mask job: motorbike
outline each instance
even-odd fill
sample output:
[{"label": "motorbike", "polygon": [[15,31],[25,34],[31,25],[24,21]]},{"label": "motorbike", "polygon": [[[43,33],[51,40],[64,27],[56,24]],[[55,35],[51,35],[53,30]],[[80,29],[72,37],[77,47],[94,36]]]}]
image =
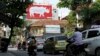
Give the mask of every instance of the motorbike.
[{"label": "motorbike", "polygon": [[19,50],[21,50],[21,43],[19,41],[17,48]]},{"label": "motorbike", "polygon": [[22,48],[25,52],[26,50],[26,46],[22,46]]},{"label": "motorbike", "polygon": [[87,48],[88,44],[86,43],[85,43],[80,46],[75,47],[75,49],[73,46],[72,50],[69,50],[68,47],[74,42],[69,41],[69,39],[66,41],[70,44],[66,45],[66,49],[63,54],[63,56],[87,56],[87,51],[86,53],[85,48]]},{"label": "motorbike", "polygon": [[35,52],[36,47],[34,46],[29,46],[28,49],[28,55],[31,56],[36,56],[36,50]]}]

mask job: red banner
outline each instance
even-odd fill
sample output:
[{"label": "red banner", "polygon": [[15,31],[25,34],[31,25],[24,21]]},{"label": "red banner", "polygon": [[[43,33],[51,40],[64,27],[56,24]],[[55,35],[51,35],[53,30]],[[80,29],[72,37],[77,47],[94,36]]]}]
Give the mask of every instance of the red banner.
[{"label": "red banner", "polygon": [[34,4],[30,5],[26,10],[27,14],[26,18],[27,16],[27,19],[48,19],[49,17],[49,20],[52,16],[52,6],[50,5],[32,5]]}]

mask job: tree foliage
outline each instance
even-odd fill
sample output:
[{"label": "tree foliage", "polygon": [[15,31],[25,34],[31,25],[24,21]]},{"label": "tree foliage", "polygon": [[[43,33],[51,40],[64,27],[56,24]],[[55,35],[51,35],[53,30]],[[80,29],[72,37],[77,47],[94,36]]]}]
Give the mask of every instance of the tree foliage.
[{"label": "tree foliage", "polygon": [[71,11],[68,16],[67,20],[68,20],[70,26],[74,26],[76,23],[76,13],[73,11]]},{"label": "tree foliage", "polygon": [[[83,21],[83,22],[85,25],[85,26],[89,24],[92,24],[92,21],[94,21],[96,17],[100,16],[100,0],[96,0],[95,2],[92,2],[92,0],[68,0],[64,1],[66,0],[62,0],[58,3],[58,7],[65,7],[69,8],[73,11],[74,11],[79,14],[79,15]],[[63,3],[66,2],[68,3]],[[70,2],[69,3],[69,1],[70,1]]]},{"label": "tree foliage", "polygon": [[24,20],[19,18],[20,16],[24,16],[23,15],[26,11],[26,9],[28,5],[28,4],[32,3],[28,0],[0,0],[0,21],[1,21],[6,24],[9,25],[10,29],[11,28],[9,39],[7,45],[8,48],[8,44],[9,45],[11,40],[14,33],[14,27],[21,27],[24,21],[22,21]]},{"label": "tree foliage", "polygon": [[[96,16],[100,14],[99,11],[100,13],[100,0],[95,0],[97,1],[93,3],[92,0],[60,0],[59,4],[58,2],[58,7],[65,7],[69,8],[77,13],[78,13],[82,16],[83,19],[91,19],[91,18]],[[78,9],[76,8],[81,9],[79,12],[75,11]],[[80,8],[77,7],[81,6],[80,7]],[[74,8],[74,9],[73,10],[73,8]]]},{"label": "tree foliage", "polygon": [[88,4],[89,4],[93,1],[89,0],[60,0],[59,4],[58,2],[58,7],[66,7],[71,9],[72,10],[76,10],[79,5]]},{"label": "tree foliage", "polygon": [[88,23],[92,23],[92,21],[94,21],[96,17],[100,16],[100,4],[99,0],[98,1],[91,4],[91,7],[86,8],[88,7],[82,9],[80,12],[81,17],[82,15],[83,21],[84,21]]},{"label": "tree foliage", "polygon": [[[1,5],[1,8],[0,8],[0,14],[3,14],[5,17],[8,17],[6,19],[5,18],[3,18],[5,21],[3,21],[4,23],[8,24],[10,27],[17,26],[17,27],[20,27],[23,22],[23,20],[18,17],[22,16],[26,12],[26,9],[29,3],[31,3],[28,0],[25,0],[25,1],[24,0],[0,0],[0,2],[1,4],[0,5]],[[0,19],[0,21],[2,21],[2,19]],[[5,23],[8,22],[8,23]],[[1,15],[2,16],[2,15]],[[8,18],[8,19],[7,19]],[[6,22],[5,22],[6,21]]]},{"label": "tree foliage", "polygon": [[72,30],[76,25],[77,21],[76,17],[76,13],[73,11],[71,11],[66,19],[67,19],[69,23],[68,22],[67,31],[65,34],[68,34],[66,35],[71,36],[73,34],[73,30]]}]

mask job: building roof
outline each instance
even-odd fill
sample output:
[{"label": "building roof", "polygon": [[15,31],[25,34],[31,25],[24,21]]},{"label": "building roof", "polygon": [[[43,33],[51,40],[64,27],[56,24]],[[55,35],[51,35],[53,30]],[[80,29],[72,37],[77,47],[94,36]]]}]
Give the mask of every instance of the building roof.
[{"label": "building roof", "polygon": [[68,16],[64,16],[66,17],[61,18],[61,20],[67,20],[68,18]]},{"label": "building roof", "polygon": [[50,20],[46,19],[44,20],[39,20],[31,24],[30,26],[39,26],[52,25],[61,25],[63,27],[68,23],[67,20]]}]

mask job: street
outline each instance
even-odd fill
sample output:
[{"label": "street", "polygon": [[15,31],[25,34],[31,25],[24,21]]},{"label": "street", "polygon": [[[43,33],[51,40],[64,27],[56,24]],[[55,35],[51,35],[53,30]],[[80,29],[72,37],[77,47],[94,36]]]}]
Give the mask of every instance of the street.
[{"label": "street", "polygon": [[[13,50],[14,51],[10,51],[13,55],[18,56],[28,56],[27,52],[26,51],[22,51],[21,49],[21,51],[17,51]],[[39,52],[37,52],[37,56],[62,56],[62,54],[54,54],[56,55],[50,54],[43,54],[43,52],[41,51]]]}]

